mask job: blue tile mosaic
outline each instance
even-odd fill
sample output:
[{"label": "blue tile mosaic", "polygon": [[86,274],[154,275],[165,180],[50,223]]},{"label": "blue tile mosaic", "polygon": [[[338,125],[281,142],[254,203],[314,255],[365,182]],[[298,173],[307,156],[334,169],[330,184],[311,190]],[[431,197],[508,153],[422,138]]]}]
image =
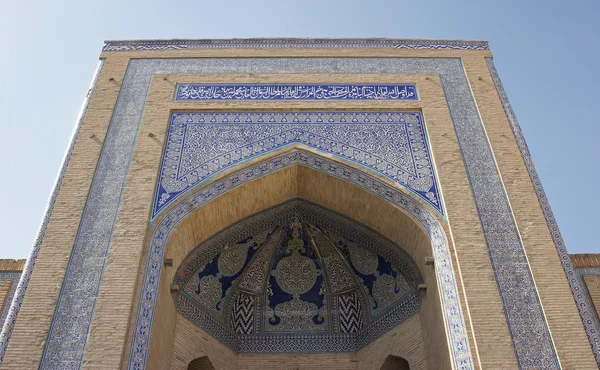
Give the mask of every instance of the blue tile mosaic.
[{"label": "blue tile mosaic", "polygon": [[266,101],[273,100],[280,101],[284,100],[291,101],[317,100],[330,101],[359,100],[419,100],[415,84],[385,85],[379,84],[361,85],[319,84],[274,84],[268,85],[246,84],[177,84],[175,96],[175,101]]},{"label": "blue tile mosaic", "polygon": [[[441,224],[428,208],[399,190],[357,170],[312,153],[294,151],[268,160],[229,176],[185,198],[162,216],[154,231],[150,246],[130,356],[129,369],[145,368],[155,307],[166,245],[171,233],[184,218],[207,203],[239,186],[290,166],[301,165],[350,182],[405,210],[429,235],[435,260],[435,269],[441,295],[453,359],[457,369],[473,369],[473,364],[464,319],[460,304],[448,242]],[[294,341],[278,341],[261,333],[238,338],[230,329],[230,325],[211,319],[201,308],[180,295],[177,304],[179,312],[232,348],[238,348],[240,352],[283,352],[344,352],[353,351],[371,342],[391,328],[399,324],[418,308],[418,299],[407,299],[404,304],[394,306],[378,319],[366,326],[358,337],[347,334],[334,340],[330,337],[315,337],[311,336]],[[196,251],[202,255],[186,264],[186,276],[191,276],[197,267],[192,261],[209,261],[218,254],[220,243],[208,244]],[[237,235],[241,238],[249,232],[248,227],[243,224],[236,230],[229,230],[228,235]],[[387,259],[394,258],[382,248],[379,253]],[[251,284],[243,288],[251,291],[257,291]]]},{"label": "blue tile mosaic", "polygon": [[[232,349],[238,352],[260,353],[279,352],[273,348],[287,348],[286,352],[306,352],[314,347],[313,340],[328,342],[319,352],[335,352],[356,351],[370,342],[359,338],[375,339],[419,311],[419,298],[416,288],[423,280],[415,263],[398,246],[367,228],[334,212],[300,199],[295,199],[251,216],[221,232],[193,250],[184,260],[176,272],[174,284],[180,285],[180,292],[175,298],[179,312],[202,329],[226,344],[237,343]],[[269,343],[277,343],[274,347],[266,348],[255,341],[256,336]],[[217,322],[207,325],[207,317]]]},{"label": "blue tile mosaic", "polygon": [[[228,58],[208,58],[204,59],[139,59],[131,60],[126,74],[92,185],[80,231],[73,250],[72,261],[103,266],[104,260],[95,260],[97,256],[106,256],[110,242],[111,231],[115,221],[134,143],[148,90],[153,74],[254,73],[419,73],[439,75],[471,182],[479,214],[484,228],[493,266],[501,272],[496,275],[501,278],[516,276],[516,285],[511,284],[508,279],[498,284],[507,312],[507,321],[517,348],[517,357],[521,368],[533,364],[540,367],[554,363],[548,368],[557,368],[557,359],[539,301],[533,289],[534,285],[528,265],[509,261],[503,264],[496,259],[503,250],[521,254],[523,249],[472,94],[460,60],[455,58],[246,58],[239,60]],[[166,49],[184,47],[249,47],[253,42],[233,40],[220,43],[209,40],[188,42],[107,42],[106,50]],[[133,345],[131,362],[132,368],[144,368],[148,340],[141,331],[150,330],[153,310],[152,303],[144,302],[139,308],[146,316],[134,334],[142,338]],[[100,275],[83,269],[70,267],[65,278],[62,295],[77,297],[81,292],[70,288],[76,279],[83,279],[92,291],[100,285]],[[399,45],[390,40],[383,42],[375,40],[372,47],[443,48],[454,49],[452,45],[435,41],[415,43],[405,40]],[[68,357],[68,348],[48,345],[44,363],[51,368],[60,368],[60,359]],[[452,339],[453,354],[458,365],[464,357],[463,344]],[[531,319],[526,322],[513,322],[511,311],[529,311]],[[487,43],[476,42],[472,45],[458,42],[457,49],[472,47],[476,50],[487,50]],[[82,320],[89,324],[93,318],[93,307],[82,312]],[[59,303],[56,310],[56,315],[69,314],[70,308]],[[275,43],[273,47],[289,42],[297,47],[306,47],[307,42],[284,41]],[[513,293],[521,290],[534,299],[522,300]],[[314,40],[314,47],[326,47],[334,44]],[[57,332],[51,330],[47,344],[58,339]],[[68,340],[79,343],[84,340],[73,334]],[[370,47],[370,43],[363,40],[356,47]],[[269,41],[254,44],[269,48]],[[152,272],[157,280],[160,276],[160,270]],[[541,333],[536,338],[528,336],[532,332]],[[329,47],[349,47],[339,43]]]},{"label": "blue tile mosaic", "polygon": [[156,190],[152,215],[153,219],[165,208],[191,189],[219,173],[235,165],[281,148],[297,145],[303,145],[355,163],[386,177],[411,191],[443,215],[444,213],[430,150],[421,113],[417,112],[279,112],[225,112],[173,113],[171,117]]}]

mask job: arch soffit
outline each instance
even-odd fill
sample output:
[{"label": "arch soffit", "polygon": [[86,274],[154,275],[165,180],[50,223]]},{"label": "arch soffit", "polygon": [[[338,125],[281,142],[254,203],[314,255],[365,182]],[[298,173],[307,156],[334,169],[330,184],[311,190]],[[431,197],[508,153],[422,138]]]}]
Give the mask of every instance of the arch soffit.
[{"label": "arch soffit", "polygon": [[342,164],[331,159],[308,151],[292,150],[292,151],[247,164],[244,169],[212,181],[172,206],[149,230],[151,234],[147,266],[143,280],[142,293],[136,320],[130,363],[145,362],[151,330],[166,245],[173,230],[194,211],[233,189],[242,185],[295,165],[300,165],[351,183],[385,200],[403,211],[424,230],[429,237],[432,246],[435,262],[435,272],[440,292],[449,343],[455,365],[459,368],[473,368],[473,363],[465,323],[461,308],[447,239],[442,225],[435,213],[400,189],[370,175],[366,169]]},{"label": "arch soffit", "polygon": [[[406,262],[411,273],[416,280],[412,283],[423,282],[421,269],[408,252],[395,242],[383,234],[367,225],[360,223],[348,215],[342,214],[319,203],[301,196],[295,196],[262,209],[250,215],[246,216],[223,228],[188,251],[185,256],[184,261],[177,266],[176,280],[186,280],[190,277],[190,273],[195,272],[196,268],[189,269],[184,266],[199,255],[202,249],[207,243],[216,244],[212,241],[216,237],[221,236],[220,240],[229,240],[224,244],[230,244],[234,242],[227,236],[227,231],[232,228],[245,229],[239,225],[244,224],[246,220],[254,218],[263,219],[258,216],[273,210],[275,215],[282,213],[279,209],[284,209],[289,203],[292,207],[296,205],[302,210],[293,213],[300,216],[311,209],[318,209],[320,215],[324,213],[329,223],[337,222],[341,222],[348,225],[354,225],[359,228],[364,230],[358,236],[366,233],[374,235],[370,238],[382,238],[386,244],[394,246],[398,251],[389,251],[396,256],[394,257]],[[252,236],[241,232],[238,236],[243,238]],[[352,240],[356,240],[361,237],[356,236],[352,236]],[[185,277],[178,274],[185,272]],[[167,252],[170,243],[170,240],[167,244]],[[424,240],[429,245],[429,239]],[[367,249],[372,249],[368,245]],[[188,220],[182,220],[183,223]],[[224,232],[225,235],[219,235]],[[204,255],[202,259],[207,258]],[[419,228],[419,232],[423,229]]]},{"label": "arch soffit", "polygon": [[[414,260],[421,260],[410,251],[410,247],[403,240],[392,237],[386,228],[379,227],[382,223],[381,219],[376,222],[370,220],[364,207],[375,207],[379,216],[383,210],[375,205],[356,201],[366,192],[376,202],[382,201],[379,205],[390,206],[396,211],[391,219],[394,224],[394,229],[402,230],[401,224],[408,229],[398,235],[415,234],[425,237],[427,245],[426,255],[432,255],[430,247],[431,237],[429,229],[430,225],[440,226],[445,237],[446,220],[431,206],[417,197],[402,185],[391,181],[369,169],[344,160],[326,155],[307,147],[296,146],[271,153],[241,164],[191,190],[171,205],[150,225],[149,232],[153,233],[167,216],[186,208],[186,216],[178,221],[175,233],[182,232],[186,223],[193,222],[194,213],[206,206],[220,207],[209,204],[225,194],[231,195],[238,191],[239,187],[276,174],[267,184],[257,185],[254,190],[263,191],[263,187],[268,187],[275,199],[249,211],[234,211],[235,215],[231,215],[219,225],[211,228],[210,232],[199,235],[194,234],[194,241],[186,240],[185,255],[215,234],[249,216],[293,198],[303,198],[323,206],[367,226],[391,240],[409,253]],[[263,192],[255,197],[246,191],[243,195],[232,195],[241,202],[256,202],[258,197],[264,197]],[[428,216],[424,223],[414,216],[414,212]],[[421,240],[410,240],[411,244],[422,245]],[[167,251],[171,252],[171,242],[167,242]],[[345,202],[355,202],[354,207]],[[419,230],[413,234],[413,227]]]},{"label": "arch soffit", "polygon": [[[179,194],[177,199],[163,209],[156,217],[151,219],[148,226],[149,231],[153,232],[162,221],[176,209],[185,203],[197,209],[237,187],[284,169],[297,165],[343,180],[371,193],[393,205],[407,215],[429,236],[428,228],[408,210],[416,207],[432,216],[426,224],[433,222],[440,224],[444,229],[448,224],[447,216],[415,194],[413,190],[401,183],[394,181],[371,169],[349,160],[332,155],[302,144],[295,143],[279,149],[268,152],[220,171],[209,178]],[[200,193],[204,201],[200,204],[198,198]],[[440,197],[443,203],[442,193]]]}]

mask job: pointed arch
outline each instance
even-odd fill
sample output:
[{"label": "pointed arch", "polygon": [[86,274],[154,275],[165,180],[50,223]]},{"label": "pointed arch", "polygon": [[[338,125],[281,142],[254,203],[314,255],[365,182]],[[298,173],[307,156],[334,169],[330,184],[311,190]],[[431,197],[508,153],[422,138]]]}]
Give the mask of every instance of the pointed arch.
[{"label": "pointed arch", "polygon": [[392,355],[388,355],[380,369],[381,370],[410,370],[410,368],[409,364],[407,360],[401,357]]},{"label": "pointed arch", "polygon": [[190,362],[187,368],[187,370],[213,370],[215,369],[210,360],[207,356],[203,356],[195,359]]},{"label": "pointed arch", "polygon": [[[433,254],[435,261],[435,278],[431,282],[439,292],[438,309],[443,319],[451,360],[457,368],[473,368],[465,323],[460,304],[457,286],[447,239],[443,226],[433,210],[403,191],[357,168],[342,164],[322,155],[295,150],[284,154],[275,155],[215,181],[175,204],[152,225],[147,266],[141,288],[141,297],[134,329],[129,368],[143,367],[147,356],[165,250],[172,232],[183,222],[187,222],[190,216],[212,202],[226,195],[230,198],[240,194],[234,192],[242,186],[258,186],[255,191],[260,192],[268,181],[272,181],[286,171],[296,173],[296,180],[279,185],[298,188],[295,193],[301,192],[310,198],[314,196],[317,203],[326,203],[330,201],[313,190],[327,181],[333,181],[339,186],[348,186],[352,188],[343,194],[336,194],[334,188],[329,189],[328,195],[333,198],[342,196],[358,198],[368,196],[392,206],[404,221],[398,219],[393,222],[410,222],[423,232],[429,240],[430,250],[421,252]],[[288,194],[279,188],[273,191],[275,204],[277,199],[286,200],[293,191],[288,189]],[[219,212],[226,212],[229,210],[212,210]],[[306,181],[306,176],[314,176]]]}]

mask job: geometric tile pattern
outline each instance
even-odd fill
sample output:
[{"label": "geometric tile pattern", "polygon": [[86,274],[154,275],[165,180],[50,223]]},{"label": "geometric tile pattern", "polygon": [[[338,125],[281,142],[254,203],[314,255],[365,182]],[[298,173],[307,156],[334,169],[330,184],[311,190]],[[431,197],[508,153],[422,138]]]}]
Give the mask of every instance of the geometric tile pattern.
[{"label": "geometric tile pattern", "polygon": [[202,112],[194,113],[178,112],[171,115],[154,203],[153,218],[178,198],[207,179],[235,165],[272,151],[293,145],[303,145],[361,165],[407,188],[442,214],[443,209],[421,112],[337,112],[333,111],[309,112]]},{"label": "geometric tile pattern", "polygon": [[238,334],[254,334],[254,321],[255,301],[254,296],[241,292],[240,292],[234,302],[232,313],[232,324],[234,332]]},{"label": "geometric tile pattern", "polygon": [[[407,254],[391,242],[370,230],[340,215],[303,200],[292,200],[249,217],[224,230],[196,248],[186,257],[176,273],[174,283],[183,288],[175,298],[179,312],[223,343],[238,342],[232,349],[238,351],[272,353],[278,348],[284,348],[286,352],[305,352],[315,344],[300,345],[298,340],[304,338],[329,343],[319,352],[341,352],[358,350],[359,336],[374,339],[417,312],[420,305],[415,287],[422,279],[416,266]],[[260,281],[262,286],[252,288],[252,296],[242,290],[244,285],[238,283],[246,280]],[[353,281],[336,284],[346,288],[340,295],[331,290],[334,281],[342,276]],[[340,256],[337,264],[324,264],[324,260],[331,260],[333,255]],[[268,261],[269,269],[256,269],[252,267],[264,265],[263,261]],[[207,316],[220,323],[207,324]],[[376,315],[370,315],[369,307],[376,308]],[[227,313],[215,314],[218,306]],[[354,339],[348,343],[348,333],[353,333]],[[190,305],[197,306],[201,310],[190,310]],[[362,332],[363,320],[369,323]],[[234,284],[229,283],[229,277],[236,279]],[[269,342],[268,349],[259,343]],[[387,325],[378,325],[377,321],[385,321]],[[232,328],[231,334],[221,328]],[[262,253],[264,247],[269,253]]]},{"label": "geometric tile pattern", "polygon": [[360,300],[355,291],[347,294],[343,294],[339,296],[339,305],[340,319],[339,317],[341,332],[350,333],[358,332],[361,328],[362,320]]},{"label": "geometric tile pattern", "polygon": [[174,101],[228,101],[253,100],[257,101],[284,100],[294,101],[317,100],[337,101],[344,100],[418,100],[415,84],[387,85],[348,85],[330,84],[274,85],[238,84],[234,85],[216,84],[177,84]]}]

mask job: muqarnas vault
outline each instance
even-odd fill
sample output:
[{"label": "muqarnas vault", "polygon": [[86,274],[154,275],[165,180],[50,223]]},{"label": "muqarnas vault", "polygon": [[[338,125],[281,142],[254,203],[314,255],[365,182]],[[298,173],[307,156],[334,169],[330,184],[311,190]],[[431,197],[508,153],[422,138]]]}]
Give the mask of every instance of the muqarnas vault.
[{"label": "muqarnas vault", "polygon": [[600,361],[600,325],[595,305],[600,304],[600,259],[595,255],[568,255],[514,114],[498,76],[486,41],[359,39],[238,39],[224,40],[108,41],[105,45],[37,239],[28,262],[2,262],[20,268],[1,273],[3,330],[0,339],[2,369],[501,369],[594,369]]}]

